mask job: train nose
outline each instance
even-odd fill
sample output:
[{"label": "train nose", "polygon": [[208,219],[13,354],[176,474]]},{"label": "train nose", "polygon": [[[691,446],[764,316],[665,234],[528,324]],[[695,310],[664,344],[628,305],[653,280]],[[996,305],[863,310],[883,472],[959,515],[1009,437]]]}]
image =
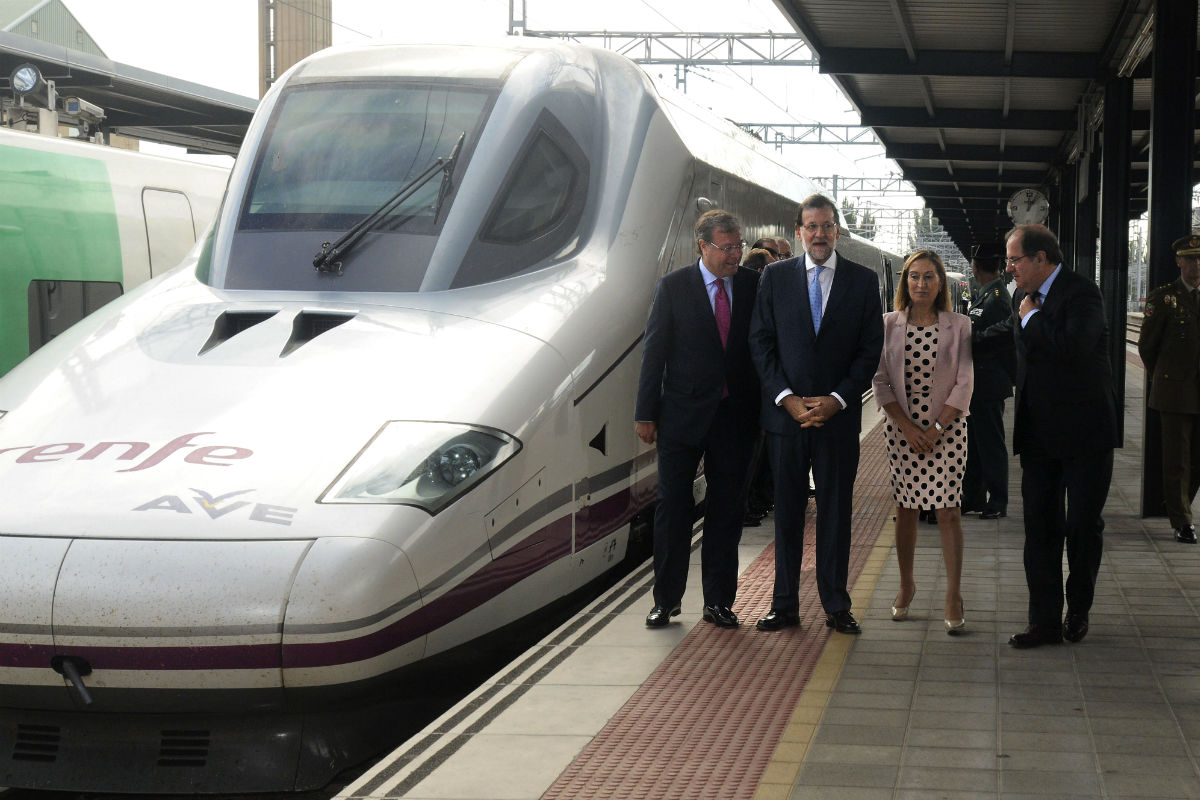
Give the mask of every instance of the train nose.
[{"label": "train nose", "polygon": [[62,687],[62,708],[95,700],[95,707],[110,707],[120,693],[105,695],[104,689],[150,687],[172,690],[212,687],[215,674],[224,689],[280,690],[282,683],[281,646],[284,614],[293,576],[311,541],[141,541],[0,537],[0,562],[16,568],[0,585],[0,608],[5,619],[20,619],[23,623],[5,631],[0,643],[0,686],[17,692]]}]

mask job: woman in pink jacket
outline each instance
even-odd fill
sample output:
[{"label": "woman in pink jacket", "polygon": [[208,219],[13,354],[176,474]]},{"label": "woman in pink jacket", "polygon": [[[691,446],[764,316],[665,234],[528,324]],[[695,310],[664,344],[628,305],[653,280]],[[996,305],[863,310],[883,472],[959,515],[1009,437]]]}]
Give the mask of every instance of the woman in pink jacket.
[{"label": "woman in pink jacket", "polygon": [[955,636],[966,628],[961,585],[963,545],[960,506],[960,488],[967,457],[965,420],[972,392],[971,327],[968,317],[950,311],[949,284],[942,259],[933,251],[921,250],[907,257],[897,288],[893,311],[884,315],[885,339],[880,364],[873,381],[875,398],[887,417],[888,449],[896,507],[896,549],[901,578],[900,590],[891,610],[894,621],[906,619],[916,590],[913,574],[918,516],[922,508],[935,510],[946,570],[945,623],[948,633]]}]

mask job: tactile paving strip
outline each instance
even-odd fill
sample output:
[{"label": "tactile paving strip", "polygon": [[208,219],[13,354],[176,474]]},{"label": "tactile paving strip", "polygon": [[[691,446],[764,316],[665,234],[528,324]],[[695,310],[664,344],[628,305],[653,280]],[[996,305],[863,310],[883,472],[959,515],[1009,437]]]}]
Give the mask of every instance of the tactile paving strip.
[{"label": "tactile paving strip", "polygon": [[[804,566],[800,589],[802,626],[773,633],[758,632],[752,623],[769,610],[774,576],[774,547],[769,545],[741,576],[735,609],[744,624],[730,631],[700,622],[546,792],[542,800],[593,798],[751,798],[830,634],[817,594],[813,565],[814,524],[811,506],[806,525]],[[883,428],[881,424],[863,439],[855,491],[849,583],[856,581],[893,506]]]}]

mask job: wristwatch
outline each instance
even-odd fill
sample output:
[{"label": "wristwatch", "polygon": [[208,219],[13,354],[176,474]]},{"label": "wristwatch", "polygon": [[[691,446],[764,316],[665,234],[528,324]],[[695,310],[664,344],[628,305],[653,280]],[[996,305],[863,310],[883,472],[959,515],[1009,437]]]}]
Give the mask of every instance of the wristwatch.
[{"label": "wristwatch", "polygon": [[933,426],[939,433],[944,432],[944,428],[939,421],[935,420],[933,423]]}]

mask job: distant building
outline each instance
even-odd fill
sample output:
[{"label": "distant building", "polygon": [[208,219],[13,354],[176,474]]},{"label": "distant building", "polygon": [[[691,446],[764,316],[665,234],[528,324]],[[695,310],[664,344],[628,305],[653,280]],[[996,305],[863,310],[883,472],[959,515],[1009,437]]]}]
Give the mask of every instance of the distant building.
[{"label": "distant building", "polygon": [[260,85],[259,92],[260,98],[286,70],[307,56],[332,45],[332,0],[259,0],[260,66]]},{"label": "distant building", "polygon": [[102,57],[108,57],[74,16],[59,0],[0,0],[0,30]]}]

